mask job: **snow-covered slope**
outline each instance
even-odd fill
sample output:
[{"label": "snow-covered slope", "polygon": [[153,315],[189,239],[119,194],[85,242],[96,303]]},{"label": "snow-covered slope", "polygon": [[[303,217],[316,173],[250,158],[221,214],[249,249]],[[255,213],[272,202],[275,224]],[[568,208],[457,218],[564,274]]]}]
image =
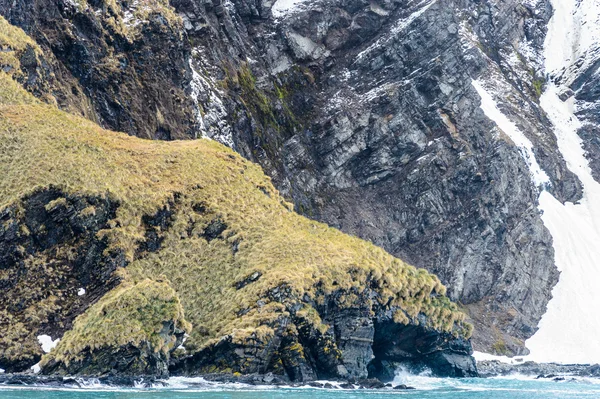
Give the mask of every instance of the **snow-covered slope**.
[{"label": "snow-covered slope", "polygon": [[532,351],[528,359],[541,362],[584,363],[596,363],[600,361],[600,341],[596,338],[600,327],[600,314],[597,309],[600,299],[600,196],[600,184],[594,179],[583,149],[581,140],[577,133],[582,124],[575,115],[577,104],[573,97],[563,102],[559,96],[576,77],[581,66],[598,59],[598,50],[600,46],[600,4],[595,0],[553,0],[554,15],[550,23],[545,46],[545,63],[547,72],[554,78],[541,98],[541,105],[553,123],[559,146],[570,170],[578,176],[584,187],[584,198],[577,204],[568,203],[563,205],[547,192],[542,192],[540,198],[540,208],[543,212],[543,219],[554,240],[556,264],[561,273],[559,282],[553,291],[553,298],[549,303],[547,312],[541,320],[538,332],[525,344]]}]

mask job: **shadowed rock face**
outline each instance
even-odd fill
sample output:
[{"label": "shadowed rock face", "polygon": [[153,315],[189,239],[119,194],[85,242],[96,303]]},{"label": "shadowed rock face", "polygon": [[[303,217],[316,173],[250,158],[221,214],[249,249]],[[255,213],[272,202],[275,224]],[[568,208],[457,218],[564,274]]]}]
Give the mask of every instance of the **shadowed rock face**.
[{"label": "shadowed rock face", "polygon": [[[235,0],[231,3],[171,0],[182,23],[161,22],[160,14],[148,19],[134,39],[124,37],[106,25],[111,14],[92,12],[102,9],[101,2],[90,2],[92,10],[80,12],[62,0],[0,1],[0,13],[33,35],[56,60],[60,80],[76,79],[78,89],[62,96],[69,99],[80,92],[94,105],[88,116],[111,128],[146,137],[163,139],[193,137],[201,133],[230,145],[246,157],[259,163],[301,213],[373,242],[405,260],[436,273],[448,287],[450,296],[465,305],[475,324],[474,347],[502,354],[524,354],[523,341],[535,332],[557,279],[551,236],[544,227],[537,208],[538,188],[533,185],[527,164],[516,145],[480,110],[480,99],[471,82],[476,79],[495,83],[498,106],[532,141],[536,158],[550,180],[549,190],[561,201],[577,201],[582,193],[579,181],[568,171],[556,148],[556,139],[537,99],[545,78],[540,53],[552,9],[547,0],[527,1],[460,0],[377,2],[354,0],[316,0],[274,20],[270,2]],[[578,91],[578,96],[594,96],[593,67]],[[581,130],[589,149],[595,146],[593,126]],[[123,13],[113,17],[124,20],[132,5],[123,3]]]},{"label": "shadowed rock face", "polygon": [[[196,138],[197,130],[192,101],[185,92],[191,78],[188,60],[190,50],[178,19],[174,19],[160,8],[147,14],[144,21],[139,20],[134,10],[127,15],[112,8],[103,0],[87,1],[91,8],[81,9],[76,2],[64,0],[45,0],[25,1],[1,0],[0,12],[9,22],[22,28],[51,56],[50,62],[57,81],[53,93],[60,106],[75,113],[79,113],[109,128],[145,138],[166,140]],[[132,3],[117,1],[118,6]]]},{"label": "shadowed rock face", "polygon": [[477,376],[477,371],[474,360],[469,357],[472,351],[470,342],[441,335],[418,326],[397,324],[390,320],[380,318],[375,324],[375,330],[373,350],[374,358],[369,367],[369,375],[385,382],[392,381],[399,366],[406,367],[413,371],[418,372],[425,368],[435,370],[436,374],[445,377],[468,377]]},{"label": "shadowed rock face", "polygon": [[293,309],[300,309],[306,304],[301,301],[286,302],[291,317],[282,317],[277,321],[278,327],[274,336],[266,339],[255,336],[242,343],[234,343],[229,337],[191,356],[171,360],[170,372],[174,375],[194,375],[221,372],[248,374],[272,374],[293,382],[302,382],[327,379],[361,380],[368,378],[378,378],[384,381],[391,381],[398,366],[403,365],[418,370],[429,369],[435,376],[468,377],[478,376],[470,341],[422,326],[428,321],[420,315],[419,324],[414,322],[407,325],[392,321],[393,309],[377,306],[371,308],[368,306],[377,295],[373,290],[366,290],[363,294],[365,307],[347,309],[342,304],[349,293],[338,292],[327,296],[323,305],[314,304],[323,322],[332,327],[325,333]]}]

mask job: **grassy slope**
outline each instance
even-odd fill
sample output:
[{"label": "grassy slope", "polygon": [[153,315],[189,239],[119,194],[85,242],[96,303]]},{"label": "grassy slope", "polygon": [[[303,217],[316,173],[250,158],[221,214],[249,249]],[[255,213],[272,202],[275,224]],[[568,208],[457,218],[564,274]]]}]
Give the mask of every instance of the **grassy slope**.
[{"label": "grassy slope", "polygon": [[[396,313],[396,321],[407,322],[421,312],[428,315],[432,327],[469,334],[469,326],[463,326],[464,315],[444,296],[445,289],[436,277],[406,264],[373,245],[296,214],[275,189],[260,168],[218,143],[205,139],[181,142],[148,141],[104,130],[87,120],[67,114],[36,100],[23,90],[5,73],[0,72],[0,209],[43,187],[56,186],[67,192],[111,196],[121,204],[112,227],[99,233],[108,239],[111,247],[124,250],[132,262],[124,273],[126,283],[167,277],[185,308],[185,316],[194,327],[185,347],[199,349],[228,333],[242,340],[251,333],[270,334],[269,323],[285,311],[280,303],[256,304],[269,289],[286,283],[300,299],[306,293],[317,301],[324,299],[316,295],[364,285],[368,278],[376,281],[381,303],[391,302],[404,310]],[[144,239],[143,217],[170,205],[174,213],[172,227],[166,231],[161,250],[142,258],[136,257],[136,250]],[[209,225],[217,220],[227,226],[220,238],[208,241],[201,235]],[[258,280],[240,289],[235,285],[257,271],[263,274]],[[236,316],[243,309],[250,309],[243,317]],[[347,305],[352,307],[353,296],[347,296]]]},{"label": "grassy slope", "polygon": [[[162,351],[168,353],[174,349],[175,339],[166,343],[160,333],[163,327],[162,321],[173,321],[175,326],[183,331],[191,332],[191,325],[184,319],[183,308],[176,293],[166,281],[154,281],[146,279],[136,284],[125,282],[110,292],[99,302],[89,308],[87,312],[77,319],[72,330],[68,331],[61,340],[60,347],[52,354],[55,361],[69,362],[88,349],[92,350],[108,347],[118,347],[126,341],[138,346],[145,341],[149,342],[155,351]],[[47,356],[44,361],[50,360]]]}]

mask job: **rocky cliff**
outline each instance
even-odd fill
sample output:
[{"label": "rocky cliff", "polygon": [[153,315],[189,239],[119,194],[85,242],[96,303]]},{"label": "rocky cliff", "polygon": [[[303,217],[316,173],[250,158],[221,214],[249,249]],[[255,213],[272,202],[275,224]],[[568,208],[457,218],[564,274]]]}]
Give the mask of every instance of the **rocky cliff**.
[{"label": "rocky cliff", "polygon": [[209,373],[274,374],[287,381],[309,381],[320,378],[359,379],[377,375],[381,362],[402,362],[417,367],[428,367],[441,376],[469,376],[477,374],[469,340],[472,328],[437,277],[409,265],[372,244],[296,214],[259,167],[219,143],[206,139],[171,142],[145,140],[105,130],[90,120],[59,110],[55,104],[46,104],[24,90],[28,77],[22,69],[23,59],[33,53],[40,68],[44,65],[43,50],[20,30],[0,19],[4,69],[0,74],[0,330],[0,368],[9,373],[39,368],[43,374],[85,376],[196,375]]},{"label": "rocky cliff", "polygon": [[[405,260],[436,273],[449,289],[448,296],[464,305],[475,326],[474,344],[478,349],[505,354],[524,353],[523,341],[534,333],[558,278],[550,234],[544,226],[537,206],[540,189],[547,189],[560,201],[577,201],[581,196],[581,183],[567,168],[559,152],[551,125],[538,102],[546,81],[541,53],[552,8],[547,0],[435,0],[363,1],[359,0],[253,1],[140,1],[0,0],[0,13],[38,41],[46,61],[39,67],[26,68],[29,77],[47,70],[51,77],[49,94],[60,108],[81,114],[103,126],[138,136],[163,139],[211,136],[261,165],[285,198],[303,214],[370,241]],[[589,62],[573,85],[580,98],[595,101],[595,62]],[[489,115],[490,108],[500,110],[532,143],[528,151]],[[581,132],[594,160],[593,124]],[[540,178],[532,168],[532,157],[543,174]],[[596,115],[591,105],[584,117]]]}]

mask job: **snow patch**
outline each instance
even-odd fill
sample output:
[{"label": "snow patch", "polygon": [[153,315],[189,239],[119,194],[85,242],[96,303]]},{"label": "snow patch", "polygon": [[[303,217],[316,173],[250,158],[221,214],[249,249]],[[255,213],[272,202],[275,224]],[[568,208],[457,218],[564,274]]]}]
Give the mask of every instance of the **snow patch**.
[{"label": "snow patch", "polygon": [[600,2],[596,0],[551,0],[554,13],[549,25],[545,48],[545,65],[547,71],[557,75],[571,70],[569,74],[575,79],[575,71],[587,69],[597,58],[600,53]]},{"label": "snow patch", "polygon": [[128,27],[133,28],[141,25],[144,22],[139,18],[134,14],[140,10],[146,10],[151,11],[151,8],[144,2],[140,2],[140,0],[135,0],[129,4],[128,9],[123,9],[123,23]]},{"label": "snow patch", "polygon": [[533,149],[533,145],[529,139],[523,134],[519,128],[500,111],[495,101],[485,88],[483,82],[479,81],[473,81],[472,84],[481,98],[481,107],[487,117],[496,123],[499,129],[506,133],[517,147],[528,165],[534,183],[537,187],[550,184],[550,180],[547,174],[542,170],[537,161]]},{"label": "snow patch", "polygon": [[193,59],[202,59],[202,55],[199,49],[194,49],[193,56],[188,62],[192,71],[192,79],[190,83],[191,93],[191,98],[195,105],[195,112],[197,121],[200,128],[200,135],[217,141],[231,148],[234,147],[232,132],[227,120],[227,111],[221,99],[222,94],[219,90],[215,81],[209,77],[205,77],[196,70]]},{"label": "snow patch", "polygon": [[403,31],[409,26],[418,18],[422,15],[438,1],[436,0],[432,0],[427,3],[423,6],[417,11],[413,13],[409,16],[397,22],[391,30],[392,35],[397,35]]},{"label": "snow patch", "polygon": [[600,341],[596,338],[600,327],[600,316],[596,307],[600,300],[600,276],[600,184],[594,180],[577,131],[582,126],[575,114],[577,106],[573,97],[564,103],[559,97],[569,81],[577,77],[575,70],[569,68],[582,60],[598,57],[596,53],[600,43],[600,4],[595,0],[551,0],[554,10],[544,48],[546,72],[559,76],[569,69],[565,79],[561,79],[562,88],[551,82],[539,101],[554,126],[559,148],[570,170],[577,175],[583,185],[583,199],[577,204],[567,203],[563,205],[547,192],[542,192],[539,201],[544,223],[553,236],[556,266],[561,273],[546,312],[539,324],[539,331],[525,343],[531,353],[526,359],[538,362],[580,363],[597,363],[600,359]]},{"label": "snow patch", "polygon": [[574,113],[574,105],[572,99],[564,104],[558,96],[561,89],[551,84],[541,99],[541,105],[554,125],[559,148],[570,170],[578,176],[583,185],[584,191],[583,199],[577,204],[567,203],[563,205],[546,191],[540,195],[540,208],[543,212],[542,220],[553,236],[556,266],[561,273],[558,284],[554,287],[547,311],[540,322],[538,332],[525,343],[531,353],[528,359],[540,362],[583,363],[597,363],[600,358],[600,342],[595,338],[600,328],[600,318],[596,306],[600,301],[600,291],[597,286],[600,281],[600,270],[598,263],[600,256],[600,185],[593,178],[577,131],[581,125]]},{"label": "snow patch", "polygon": [[301,59],[311,59],[315,60],[323,57],[327,57],[331,54],[325,47],[316,43],[309,38],[305,37],[294,32],[290,32],[288,35],[288,40],[289,44],[296,56]]},{"label": "snow patch", "polygon": [[306,0],[277,0],[271,9],[272,14],[274,18],[279,19],[291,14],[300,10],[302,5],[308,1]]},{"label": "snow patch", "polygon": [[408,16],[397,21],[395,25],[391,28],[389,36],[381,38],[371,45],[366,49],[357,55],[357,61],[360,60],[370,53],[373,50],[382,46],[403,32],[415,21],[434,5],[439,0],[431,0],[422,2],[423,4],[419,5],[417,10]]},{"label": "snow patch", "polygon": [[61,339],[52,340],[51,336],[45,335],[41,335],[37,337],[37,339],[41,346],[43,351],[46,353],[48,353],[57,346],[60,340]]}]

